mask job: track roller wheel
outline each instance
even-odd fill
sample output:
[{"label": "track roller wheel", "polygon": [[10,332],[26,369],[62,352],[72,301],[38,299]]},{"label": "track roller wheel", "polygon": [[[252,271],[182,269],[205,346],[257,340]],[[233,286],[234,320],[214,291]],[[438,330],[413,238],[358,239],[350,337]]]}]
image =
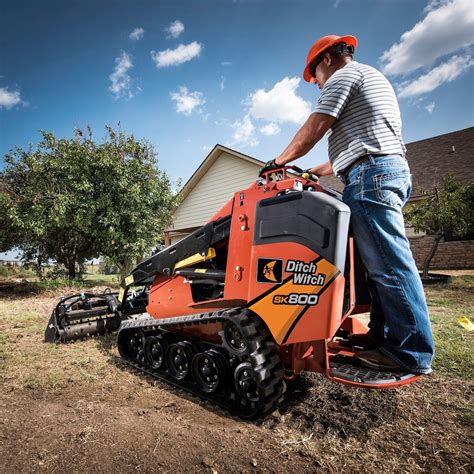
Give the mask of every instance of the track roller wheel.
[{"label": "track roller wheel", "polygon": [[122,357],[126,359],[133,360],[140,362],[144,362],[145,353],[144,349],[145,345],[145,335],[141,329],[134,329],[132,330],[123,331],[119,332],[117,343],[119,351]]},{"label": "track roller wheel", "polygon": [[183,341],[169,345],[166,351],[166,364],[169,371],[173,378],[177,380],[181,380],[187,377],[190,372],[191,364],[193,358],[196,353],[196,350],[192,343],[188,341]]},{"label": "track roller wheel", "polygon": [[259,399],[257,383],[255,379],[255,374],[253,368],[249,362],[243,362],[237,366],[234,372],[234,379],[235,387],[239,395],[245,400],[251,402],[257,402]]},{"label": "track roller wheel", "polygon": [[280,360],[278,349],[266,325],[259,317],[248,310],[240,310],[229,318],[236,325],[245,342],[247,348],[244,360],[239,356],[235,356],[241,361],[234,371],[234,382],[237,393],[248,410],[249,418],[254,418],[272,412],[282,400],[286,387],[283,367]]},{"label": "track roller wheel", "polygon": [[168,343],[164,336],[160,334],[156,335],[147,337],[145,343],[145,357],[146,361],[151,368],[156,369],[160,369],[164,368],[165,364],[165,356],[168,345]]},{"label": "track roller wheel", "polygon": [[220,352],[214,349],[209,350],[195,355],[192,361],[192,374],[195,382],[204,393],[211,393],[217,390],[217,389],[226,378],[228,367],[227,361],[224,355]]},{"label": "track roller wheel", "polygon": [[223,328],[220,332],[221,338],[222,336],[223,345],[231,354],[236,355],[240,355],[244,354],[247,350],[247,345],[244,337],[240,331],[238,326],[232,321],[228,321],[224,323]]}]

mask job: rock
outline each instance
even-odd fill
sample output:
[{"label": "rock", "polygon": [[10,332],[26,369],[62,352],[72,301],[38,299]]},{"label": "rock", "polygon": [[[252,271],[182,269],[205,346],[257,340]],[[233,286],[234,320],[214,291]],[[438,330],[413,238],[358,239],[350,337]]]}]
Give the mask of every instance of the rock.
[{"label": "rock", "polygon": [[211,458],[206,456],[202,460],[202,466],[210,468],[212,465],[212,460]]},{"label": "rock", "polygon": [[251,465],[254,467],[257,467],[257,461],[256,459],[252,459],[251,461]]},{"label": "rock", "polygon": [[276,419],[281,419],[282,417],[282,415],[278,409],[276,410],[272,413],[272,417]]}]

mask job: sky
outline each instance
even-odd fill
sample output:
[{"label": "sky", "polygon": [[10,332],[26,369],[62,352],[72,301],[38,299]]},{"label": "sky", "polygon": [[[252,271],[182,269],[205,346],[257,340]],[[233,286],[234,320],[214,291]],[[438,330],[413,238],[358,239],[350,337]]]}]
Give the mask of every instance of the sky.
[{"label": "sky", "polygon": [[[474,0],[195,0],[79,0],[0,0],[0,171],[5,153],[17,146],[25,148],[40,141],[39,130],[52,131],[56,136],[71,137],[75,129],[90,125],[98,142],[104,138],[106,124],[153,143],[160,165],[175,180],[179,178],[186,182],[217,142],[264,161],[274,158],[283,150],[316,105],[320,92],[316,86],[305,82],[302,75],[308,50],[316,39],[326,34],[353,35],[359,39],[354,59],[378,68],[389,78],[398,96],[402,115],[404,139],[406,143],[473,126]],[[323,139],[298,165],[308,167],[327,160],[326,145]]]}]

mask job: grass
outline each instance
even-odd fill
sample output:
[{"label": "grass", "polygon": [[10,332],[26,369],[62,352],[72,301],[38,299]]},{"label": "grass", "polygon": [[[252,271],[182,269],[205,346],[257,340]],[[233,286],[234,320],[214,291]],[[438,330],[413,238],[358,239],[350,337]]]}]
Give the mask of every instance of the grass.
[{"label": "grass", "polygon": [[35,273],[32,269],[26,268],[21,265],[0,265],[0,277],[6,278],[10,278],[21,279],[25,278],[27,279],[36,277]]},{"label": "grass", "polygon": [[[0,280],[25,280],[31,283],[35,283],[36,288],[40,290],[52,290],[68,286],[76,287],[85,286],[90,286],[90,281],[94,285],[108,285],[117,286],[119,283],[119,274],[107,274],[99,273],[99,265],[86,265],[83,280],[71,281],[64,278],[49,278],[44,281],[40,281],[33,269],[18,265],[0,265]],[[45,271],[47,275],[49,270]]]},{"label": "grass", "polygon": [[105,386],[112,384],[119,369],[110,363],[109,357],[104,355],[104,346],[113,347],[115,335],[68,344],[59,345],[43,343],[43,335],[49,315],[59,296],[44,296],[37,296],[4,300],[0,306],[0,368],[3,385],[10,391],[28,389],[54,392],[72,384],[85,385],[99,382]]},{"label": "grass", "polygon": [[[55,391],[71,384],[99,384],[111,387],[120,370],[109,360],[115,352],[115,335],[62,345],[43,344],[42,339],[48,318],[60,295],[72,293],[96,282],[89,281],[78,285],[57,288],[49,287],[49,291],[31,295],[3,297],[0,301],[0,369],[3,385],[9,390],[29,389]],[[474,277],[455,277],[449,284],[430,287],[426,289],[436,344],[436,357],[434,361],[434,369],[436,373],[459,379],[470,380],[474,379],[474,341],[472,333],[467,333],[457,322],[458,317],[465,316],[474,321]],[[472,412],[465,412],[465,420],[472,420]],[[102,291],[101,287],[92,291]]]},{"label": "grass", "polygon": [[119,275],[113,274],[90,273],[85,273],[83,276],[85,281],[90,282],[95,282],[95,283],[99,282],[105,284],[109,283],[115,285],[119,284]]},{"label": "grass", "polygon": [[461,317],[466,317],[474,321],[474,276],[453,277],[451,283],[440,285],[435,285],[426,288],[426,291],[436,348],[436,353],[433,365],[435,371],[456,377],[470,380],[474,380],[474,334],[464,330],[457,321]]}]

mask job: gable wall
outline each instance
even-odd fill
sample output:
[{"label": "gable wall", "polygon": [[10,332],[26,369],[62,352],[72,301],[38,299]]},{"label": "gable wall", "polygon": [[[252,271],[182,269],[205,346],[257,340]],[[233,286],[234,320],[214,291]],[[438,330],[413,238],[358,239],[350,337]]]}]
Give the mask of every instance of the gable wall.
[{"label": "gable wall", "polygon": [[238,191],[248,188],[257,178],[260,167],[223,151],[218,158],[188,195],[176,211],[174,215],[173,226],[174,230],[196,227],[203,225]]}]

